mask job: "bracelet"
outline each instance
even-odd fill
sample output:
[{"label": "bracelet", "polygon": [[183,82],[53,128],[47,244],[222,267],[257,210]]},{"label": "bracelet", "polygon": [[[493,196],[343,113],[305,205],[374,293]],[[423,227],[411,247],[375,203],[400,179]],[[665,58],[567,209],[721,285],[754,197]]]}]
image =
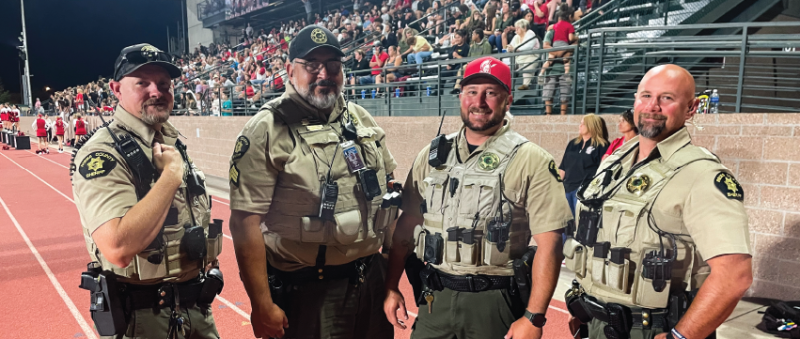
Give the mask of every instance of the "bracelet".
[{"label": "bracelet", "polygon": [[688,339],[684,336],[674,328],[672,328],[672,329],[668,335],[668,338],[675,339]]}]

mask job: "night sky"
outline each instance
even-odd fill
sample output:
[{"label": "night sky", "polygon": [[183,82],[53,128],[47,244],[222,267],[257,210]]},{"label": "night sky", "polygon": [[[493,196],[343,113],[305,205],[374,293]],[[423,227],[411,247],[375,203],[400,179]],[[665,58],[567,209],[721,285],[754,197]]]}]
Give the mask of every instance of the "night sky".
[{"label": "night sky", "polygon": [[[97,80],[98,76],[110,77],[113,72],[113,64],[121,49],[130,45],[146,42],[167,51],[167,25],[170,25],[170,32],[174,37],[181,15],[180,0],[25,0],[25,11],[32,82],[31,87],[34,94],[42,93],[47,85],[55,91]],[[0,78],[9,92],[20,92],[20,65],[17,46],[21,45],[17,38],[22,31],[19,0],[0,0],[0,11],[3,15],[0,21]]]}]

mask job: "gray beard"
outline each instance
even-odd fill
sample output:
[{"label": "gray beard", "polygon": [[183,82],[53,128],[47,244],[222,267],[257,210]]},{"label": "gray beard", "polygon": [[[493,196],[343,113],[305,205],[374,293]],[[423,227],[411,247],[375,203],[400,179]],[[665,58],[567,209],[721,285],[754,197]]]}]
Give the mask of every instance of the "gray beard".
[{"label": "gray beard", "polygon": [[652,125],[645,125],[640,121],[637,125],[639,132],[640,136],[646,138],[651,139],[656,137],[660,135],[666,129],[665,120],[662,120],[657,123]]},{"label": "gray beard", "polygon": [[336,90],[324,95],[317,95],[315,92],[316,84],[313,84],[307,87],[295,86],[297,93],[311,105],[319,109],[327,109],[334,106],[343,88],[343,84],[336,85]]},{"label": "gray beard", "polygon": [[141,120],[146,124],[150,125],[161,124],[167,121],[168,121],[169,115],[160,116],[152,115],[146,112],[146,110],[142,110],[141,113]]}]

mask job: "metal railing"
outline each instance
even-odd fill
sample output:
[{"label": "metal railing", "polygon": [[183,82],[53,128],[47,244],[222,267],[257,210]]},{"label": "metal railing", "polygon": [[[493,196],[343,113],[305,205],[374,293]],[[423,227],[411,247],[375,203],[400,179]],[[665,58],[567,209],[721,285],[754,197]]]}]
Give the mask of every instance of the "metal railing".
[{"label": "metal railing", "polygon": [[[640,80],[647,70],[659,64],[670,63],[685,67],[695,78],[697,91],[701,93],[705,90],[717,89],[720,96],[720,112],[796,112],[800,106],[800,99],[795,95],[800,89],[800,54],[791,50],[800,47],[800,22],[750,23],[608,28],[589,30],[589,39],[581,49],[582,59],[578,60],[578,67],[582,68],[576,82],[582,93],[577,93],[579,111],[603,113],[620,112],[633,106],[633,95]],[[695,30],[716,31],[723,35],[682,35]],[[664,33],[652,38],[631,37],[632,31],[646,37],[652,31],[660,31]]]},{"label": "metal railing", "polygon": [[[798,112],[800,100],[795,93],[800,92],[800,53],[795,52],[800,46],[800,22],[767,22],[762,23],[710,24],[693,25],[607,28],[588,30],[588,38],[579,45],[518,53],[502,53],[493,55],[509,64],[512,70],[512,112],[519,115],[543,114],[548,106],[543,97],[544,81],[552,89],[551,77],[540,75],[543,56],[556,51],[572,51],[570,73],[562,78],[567,84],[558,83],[555,93],[549,93],[553,114],[561,113],[559,103],[566,103],[568,114],[603,113],[618,113],[632,107],[636,88],[643,75],[655,65],[671,63],[684,67],[695,77],[697,92],[716,88],[720,96],[720,112]],[[417,64],[406,64],[362,71],[346,71],[345,98],[366,107],[375,116],[410,116],[439,115],[446,111],[451,114],[459,111],[459,100],[449,93],[461,75],[457,72],[462,65],[476,58],[464,58],[456,60],[443,60]],[[234,114],[255,114],[262,103],[278,94],[263,90],[257,100],[234,103]],[[380,82],[374,84],[371,76],[360,81],[358,77],[370,75],[372,71],[380,71]],[[663,33],[653,37],[646,37],[654,31]],[[527,80],[528,88],[518,88]],[[394,79],[390,82],[385,81],[390,74]],[[234,90],[234,96],[243,97]],[[695,35],[699,30],[705,35]]]}]

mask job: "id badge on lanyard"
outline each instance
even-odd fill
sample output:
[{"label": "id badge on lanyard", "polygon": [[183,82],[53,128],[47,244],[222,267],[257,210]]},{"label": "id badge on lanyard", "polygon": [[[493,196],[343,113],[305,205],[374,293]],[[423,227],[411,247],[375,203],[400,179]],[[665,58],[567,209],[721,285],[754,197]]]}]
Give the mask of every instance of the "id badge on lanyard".
[{"label": "id badge on lanyard", "polygon": [[357,172],[366,168],[365,164],[355,144],[351,139],[340,144],[343,150],[344,158],[351,173]]}]

